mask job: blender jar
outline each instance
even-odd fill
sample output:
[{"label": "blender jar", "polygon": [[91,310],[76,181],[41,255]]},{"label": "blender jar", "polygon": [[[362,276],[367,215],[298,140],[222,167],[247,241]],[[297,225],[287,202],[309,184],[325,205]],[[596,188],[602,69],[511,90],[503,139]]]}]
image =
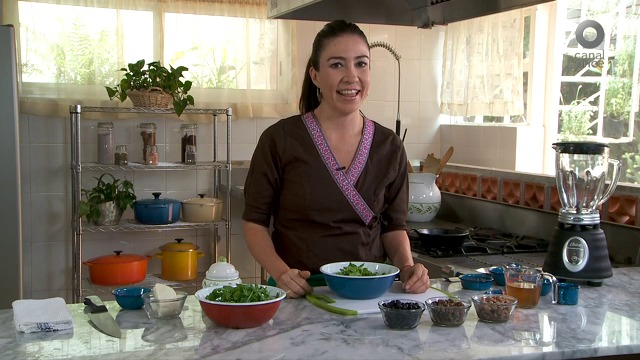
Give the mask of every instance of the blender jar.
[{"label": "blender jar", "polygon": [[[613,159],[609,159],[609,145],[593,142],[560,142],[552,144],[556,152],[556,182],[559,196],[564,212],[573,213],[593,214],[598,212],[597,207],[605,201],[612,195],[620,175],[620,161]],[[605,189],[609,164],[614,164],[612,178],[609,187]]]}]

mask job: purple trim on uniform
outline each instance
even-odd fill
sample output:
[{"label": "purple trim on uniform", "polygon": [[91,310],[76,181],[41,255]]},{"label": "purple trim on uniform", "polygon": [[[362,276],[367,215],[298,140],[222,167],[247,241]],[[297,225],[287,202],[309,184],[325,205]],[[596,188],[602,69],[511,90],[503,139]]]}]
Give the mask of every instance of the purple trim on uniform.
[{"label": "purple trim on uniform", "polygon": [[302,115],[303,121],[325,165],[334,179],[336,183],[349,202],[367,226],[375,215],[355,188],[355,183],[362,171],[366,163],[372,143],[374,132],[374,125],[372,121],[365,118],[363,136],[358,147],[355,157],[347,173],[340,166],[332,152],[315,116],[312,111]]},{"label": "purple trim on uniform", "polygon": [[365,118],[365,122],[363,131],[363,135],[358,147],[356,154],[349,168],[348,175],[351,181],[351,183],[355,185],[356,182],[363,170],[367,161],[373,140],[374,130],[375,129],[373,121]]}]

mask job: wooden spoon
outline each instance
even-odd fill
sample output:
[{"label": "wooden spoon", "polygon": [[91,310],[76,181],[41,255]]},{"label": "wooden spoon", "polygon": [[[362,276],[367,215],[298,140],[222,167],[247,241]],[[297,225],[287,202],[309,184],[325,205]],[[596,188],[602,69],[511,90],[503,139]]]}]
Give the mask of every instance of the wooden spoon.
[{"label": "wooden spoon", "polygon": [[453,154],[454,150],[454,147],[452,146],[451,145],[445,154],[442,158],[440,162],[440,164],[435,174],[437,175],[442,171]]},{"label": "wooden spoon", "polygon": [[414,170],[409,160],[408,159],[407,164],[408,173],[414,173]]}]

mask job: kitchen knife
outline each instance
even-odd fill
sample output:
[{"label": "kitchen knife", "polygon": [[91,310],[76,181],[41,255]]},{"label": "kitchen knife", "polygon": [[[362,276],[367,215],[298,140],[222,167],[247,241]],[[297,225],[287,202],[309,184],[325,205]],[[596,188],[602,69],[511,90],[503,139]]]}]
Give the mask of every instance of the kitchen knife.
[{"label": "kitchen knife", "polygon": [[92,295],[85,297],[83,303],[88,306],[85,309],[89,318],[99,330],[110,336],[118,338],[122,338],[122,333],[115,320],[108,311],[107,307],[102,302],[98,296]]}]

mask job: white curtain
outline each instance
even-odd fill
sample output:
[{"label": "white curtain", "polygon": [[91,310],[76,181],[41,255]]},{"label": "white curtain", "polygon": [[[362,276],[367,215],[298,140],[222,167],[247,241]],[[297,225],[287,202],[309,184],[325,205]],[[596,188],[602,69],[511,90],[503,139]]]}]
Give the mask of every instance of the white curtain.
[{"label": "white curtain", "polygon": [[295,77],[294,27],[290,21],[266,19],[267,0],[3,0],[3,23],[15,24],[18,41],[21,113],[51,116],[68,116],[68,105],[75,104],[98,106],[132,106],[129,99],[122,103],[108,98],[104,86],[113,86],[121,79],[122,73],[117,70],[143,58],[146,62],[159,61],[166,67],[187,66],[189,70],[186,77],[195,84],[189,93],[195,97],[195,108],[233,108],[234,117],[284,117],[296,112],[299,93],[299,81]]},{"label": "white curtain", "polygon": [[524,113],[523,92],[523,10],[517,10],[449,24],[446,29],[445,36],[443,75],[441,93],[441,113],[454,116],[473,116],[478,115],[497,116],[519,115]]}]

